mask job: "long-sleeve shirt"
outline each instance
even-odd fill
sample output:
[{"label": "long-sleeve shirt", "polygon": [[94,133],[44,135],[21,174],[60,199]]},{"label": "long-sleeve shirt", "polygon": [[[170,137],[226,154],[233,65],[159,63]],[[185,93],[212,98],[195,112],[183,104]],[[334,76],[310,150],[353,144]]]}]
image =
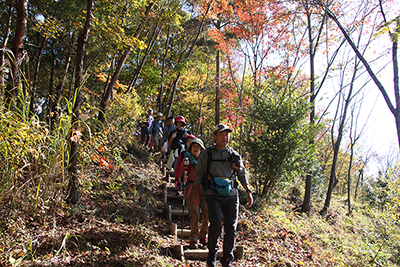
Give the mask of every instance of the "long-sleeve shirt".
[{"label": "long-sleeve shirt", "polygon": [[[196,167],[195,179],[194,184],[198,185],[202,184],[202,179],[211,179],[210,175],[207,174],[207,167],[208,149],[212,149],[212,159],[226,159],[233,156],[232,154],[240,158],[239,162],[240,168],[237,172],[237,178],[242,185],[248,185],[248,180],[246,174],[245,168],[239,154],[234,150],[230,146],[222,150],[218,149],[216,146],[212,146],[212,147],[202,151],[198,160],[198,163]],[[235,170],[232,166],[232,161],[223,162],[217,161],[212,161],[210,167],[209,171],[212,177],[232,177]],[[210,188],[205,190],[205,195],[216,195],[216,191]],[[230,194],[232,196],[238,194],[238,190],[233,185]]]},{"label": "long-sleeve shirt", "polygon": [[168,139],[170,132],[171,132],[178,127],[174,124],[171,126],[172,125],[168,125],[164,126],[163,130],[164,134],[163,137],[164,135],[164,142],[167,141],[168,141]]},{"label": "long-sleeve shirt", "polygon": [[163,134],[163,130],[164,124],[162,120],[158,121],[160,120],[156,120],[154,121],[153,121],[151,125],[150,130],[149,130],[151,134],[156,134],[161,133],[162,136]]}]

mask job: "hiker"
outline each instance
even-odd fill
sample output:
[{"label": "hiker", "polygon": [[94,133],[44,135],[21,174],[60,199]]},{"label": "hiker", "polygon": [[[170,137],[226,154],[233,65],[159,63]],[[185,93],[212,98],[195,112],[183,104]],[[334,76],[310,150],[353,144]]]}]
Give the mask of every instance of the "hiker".
[{"label": "hiker", "polygon": [[[197,249],[198,247],[197,243],[200,239],[200,243],[204,245],[207,243],[208,223],[208,216],[207,205],[205,201],[204,195],[200,191],[200,207],[195,207],[193,200],[194,193],[192,189],[194,184],[197,161],[202,151],[205,147],[201,139],[195,138],[191,143],[188,149],[186,153],[185,151],[184,157],[180,166],[179,172],[181,179],[181,183],[185,185],[185,189],[184,196],[187,201],[190,219],[190,229],[191,231],[189,237],[190,245],[190,249]],[[199,233],[199,223],[202,216],[202,225]]]},{"label": "hiker", "polygon": [[185,129],[186,123],[185,119],[182,115],[178,115],[175,120],[175,124],[177,127],[175,130],[171,131],[168,137],[168,147],[169,147],[171,151],[169,159],[167,163],[167,168],[170,169],[175,168],[177,160],[179,153],[185,150],[185,144],[187,135],[191,134],[190,131],[189,131]]},{"label": "hiker", "polygon": [[170,149],[168,146],[168,138],[170,133],[177,128],[175,124],[174,123],[174,117],[172,116],[168,116],[166,120],[166,125],[164,126],[163,133],[164,138],[163,142],[166,143],[167,143],[166,146],[167,147],[166,151],[166,155],[169,155],[170,151]]},{"label": "hiker", "polygon": [[185,147],[186,149],[180,153],[179,154],[179,155],[176,162],[175,181],[175,185],[177,189],[177,194],[179,194],[179,196],[182,192],[182,185],[180,181],[181,180],[180,177],[181,176],[180,172],[180,168],[183,157],[184,159],[185,154],[188,150],[192,141],[196,138],[196,136],[189,134],[186,137]]},{"label": "hiker", "polygon": [[149,109],[147,113],[143,116],[143,120],[140,126],[141,128],[141,145],[143,145],[146,147],[149,145],[150,141],[150,135],[149,130],[152,124],[153,120],[153,110],[151,109]]},{"label": "hiker", "polygon": [[203,188],[208,210],[209,220],[208,249],[207,266],[216,266],[217,253],[219,248],[218,243],[222,228],[222,221],[224,217],[224,231],[223,254],[221,261],[223,267],[232,266],[231,262],[234,260],[234,256],[233,251],[235,243],[239,209],[238,186],[236,176],[244,188],[246,192],[248,207],[252,207],[253,201],[252,192],[248,186],[248,182],[245,171],[240,155],[228,145],[230,138],[230,134],[233,130],[224,124],[218,124],[215,128],[213,134],[215,145],[203,151],[200,156],[196,168],[193,202],[198,208],[200,204],[200,196],[201,184]]},{"label": "hiker", "polygon": [[155,122],[154,120],[150,128],[150,133],[152,134],[152,138],[155,152],[157,152],[161,151],[161,147],[163,144],[163,132],[164,124],[162,120],[163,116],[163,114],[159,112],[157,115]]}]

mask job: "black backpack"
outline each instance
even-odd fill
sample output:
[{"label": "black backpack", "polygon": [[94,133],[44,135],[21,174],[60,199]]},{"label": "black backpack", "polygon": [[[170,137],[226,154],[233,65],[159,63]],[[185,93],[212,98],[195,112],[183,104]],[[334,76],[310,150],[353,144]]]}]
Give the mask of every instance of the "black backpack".
[{"label": "black backpack", "polygon": [[[211,189],[215,190],[218,195],[229,195],[231,187],[237,188],[238,184],[236,179],[236,175],[238,171],[238,169],[233,168],[234,170],[230,178],[230,182],[221,183],[215,180],[215,178],[211,175],[210,171],[210,167],[212,162],[231,162],[236,164],[240,166],[238,161],[238,157],[235,154],[232,149],[229,149],[230,156],[225,159],[212,159],[212,151],[209,147],[207,150],[207,158],[206,173],[202,180],[203,190]],[[207,178],[210,177],[210,179]]]}]

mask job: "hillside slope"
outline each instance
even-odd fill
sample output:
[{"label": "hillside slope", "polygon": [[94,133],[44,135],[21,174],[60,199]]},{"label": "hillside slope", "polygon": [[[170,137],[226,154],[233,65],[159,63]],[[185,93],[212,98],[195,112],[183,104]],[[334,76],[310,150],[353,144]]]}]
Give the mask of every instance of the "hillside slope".
[{"label": "hillside slope", "polygon": [[[179,261],[173,257],[173,247],[182,243],[180,239],[176,240],[168,233],[169,223],[155,211],[162,208],[161,186],[163,177],[157,157],[146,157],[145,151],[134,151],[126,157],[123,165],[117,170],[94,163],[86,171],[81,180],[81,199],[79,205],[72,207],[63,204],[51,205],[46,209],[33,211],[28,214],[22,214],[9,221],[2,220],[2,243],[1,266],[166,266],[206,266],[205,261]],[[343,259],[331,244],[341,242],[337,235],[357,240],[358,236],[356,228],[348,237],[343,230],[343,218],[337,214],[331,213],[328,218],[321,218],[317,215],[312,219],[292,211],[292,206],[288,205],[284,200],[280,200],[280,205],[270,203],[267,205],[258,200],[250,211],[241,204],[237,243],[245,247],[244,258],[235,262],[235,266],[336,266],[340,264],[362,266],[353,258]]]}]

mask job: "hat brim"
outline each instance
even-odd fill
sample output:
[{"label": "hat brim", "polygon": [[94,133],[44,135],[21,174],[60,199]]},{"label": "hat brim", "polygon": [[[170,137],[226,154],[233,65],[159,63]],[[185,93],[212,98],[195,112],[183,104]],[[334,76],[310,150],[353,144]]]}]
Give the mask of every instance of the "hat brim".
[{"label": "hat brim", "polygon": [[216,135],[216,134],[224,131],[228,131],[229,133],[233,132],[233,130],[229,128],[225,128],[214,132],[214,135]]}]

